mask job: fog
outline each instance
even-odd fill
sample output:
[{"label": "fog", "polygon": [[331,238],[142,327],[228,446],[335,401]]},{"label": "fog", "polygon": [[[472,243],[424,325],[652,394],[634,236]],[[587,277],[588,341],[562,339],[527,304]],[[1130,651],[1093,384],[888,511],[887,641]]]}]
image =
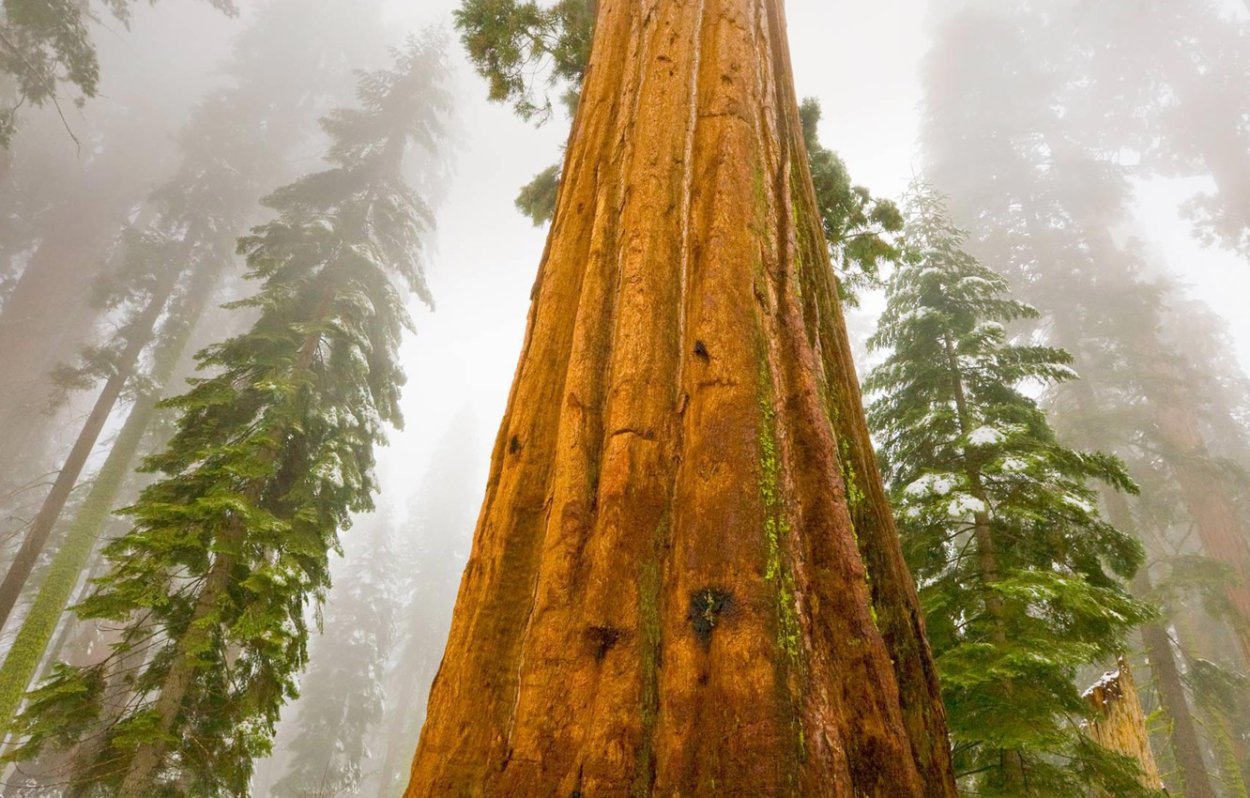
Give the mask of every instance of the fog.
[{"label": "fog", "polygon": [[[129,26],[103,15],[91,28],[103,75],[98,94],[78,105],[67,85],[60,106],[22,106],[11,148],[0,152],[0,358],[13,357],[0,398],[14,444],[0,452],[5,500],[2,564],[13,558],[111,369],[98,369],[54,411],[45,410],[55,390],[47,375],[91,346],[107,348],[156,294],[151,281],[90,312],[93,280],[119,258],[114,244],[122,228],[165,218],[178,199],[151,199],[152,192],[178,178],[180,167],[226,140],[225,128],[270,147],[236,183],[240,211],[222,212],[238,229],[217,232],[231,241],[274,215],[256,204],[262,194],[323,167],[324,136],[315,132],[314,117],[350,103],[350,69],[380,69],[407,35],[435,35],[445,43],[451,106],[436,154],[415,146],[406,173],[434,211],[422,258],[434,306],[411,300],[415,333],[405,333],[398,360],[408,378],[400,402],[404,423],[377,454],[377,509],[342,533],[344,557],[333,555],[323,637],[314,632],[303,683],[309,692],[283,709],[272,756],[257,758],[252,794],[398,795],[414,749],[430,681],[437,668],[524,335],[532,288],[548,236],[514,206],[519,189],[561,157],[570,122],[560,111],[543,126],[522,120],[505,104],[493,102],[459,41],[452,16],[460,0],[384,0],[381,25],[344,0],[244,0],[233,17],[193,0],[134,5]],[[918,177],[951,195],[956,221],[970,230],[971,251],[1020,286],[1020,298],[1039,305],[1044,321],[1025,333],[1043,338],[1054,329],[1049,317],[1068,302],[995,227],[995,210],[1012,204],[994,197],[974,152],[958,152],[936,129],[992,120],[998,110],[977,93],[960,116],[945,116],[937,66],[949,20],[987,4],[973,0],[880,0],[870,3],[788,0],[786,7],[798,94],[821,102],[820,142],[841,155],[853,180],[879,197],[901,199]],[[1244,379],[1250,374],[1250,253],[1195,230],[1193,197],[1217,186],[1199,159],[1184,157],[1155,169],[1141,151],[1167,149],[1169,141],[1115,140],[1127,126],[1150,124],[1131,110],[1110,113],[1104,127],[1076,120],[1091,158],[1123,166],[1127,208],[1105,231],[1150,280],[1165,279],[1162,338],[1184,351],[1196,307],[1214,314],[1227,407],[1223,417],[1248,440]],[[390,613],[384,660],[369,665],[377,703],[348,789],[328,775],[320,793],[283,792],[282,777],[299,765],[300,717],[311,717],[328,668],[353,661],[354,629]],[[137,389],[131,386],[109,413],[32,582],[0,635],[0,653],[11,647],[42,573],[123,429]],[[252,293],[240,258],[226,265],[175,372],[191,374],[190,351],[242,332],[251,312],[214,311],[214,306]],[[264,11],[282,5],[292,14],[356,20],[350,25],[290,23],[288,52],[238,59],[234,43],[259,24],[288,29]],[[39,250],[63,239],[72,267],[48,281],[50,294],[31,304],[37,317],[17,316],[12,296],[43,262]],[[65,761],[45,757],[35,766],[7,766],[5,795],[52,794]],[[109,624],[61,623],[57,640],[88,662],[112,640]],[[267,108],[271,116],[252,125],[241,113],[196,127],[196,110],[220,91],[231,108]],[[886,300],[873,289],[849,320],[855,345],[862,351]],[[231,95],[240,77],[234,64],[286,64],[292,73]],[[328,55],[294,67],[297,52],[315,35]],[[1011,2],[1026,37],[1040,2]],[[171,416],[145,437],[141,452],[151,453],[169,435]],[[152,475],[129,481],[110,505],[122,507]],[[1228,26],[1248,25],[1244,6],[1229,3]],[[313,65],[324,74],[340,72],[337,85],[311,85]],[[1080,438],[1079,425],[1057,411],[1061,433]],[[1132,446],[1100,441],[1139,468]],[[144,350],[136,370],[148,374],[156,368],[153,351]],[[167,330],[183,305],[169,305],[156,329]],[[332,41],[348,27],[359,30],[360,41]],[[1215,450],[1217,422],[1202,422]],[[1088,299],[1073,282],[1071,304]],[[1003,65],[987,61],[978,70],[993,74]],[[1063,395],[1036,394],[1062,408]],[[1137,39],[1127,34],[1119,45],[1131,51]],[[1194,354],[1188,367],[1211,372]],[[194,292],[180,288],[171,295],[181,302]],[[1063,346],[1098,348],[1093,339]]]}]

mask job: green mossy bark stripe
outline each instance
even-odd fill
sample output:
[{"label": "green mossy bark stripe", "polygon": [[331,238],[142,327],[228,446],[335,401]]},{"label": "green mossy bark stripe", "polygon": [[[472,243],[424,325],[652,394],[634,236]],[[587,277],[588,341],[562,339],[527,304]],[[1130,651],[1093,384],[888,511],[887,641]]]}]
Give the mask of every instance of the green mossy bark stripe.
[{"label": "green mossy bark stripe", "polygon": [[155,411],[153,403],[145,399],[131,411],[92,487],[67,532],[65,540],[56,553],[31,607],[0,670],[0,737],[7,736],[25,692],[33,678],[50,640],[96,545],[99,535],[110,515],[114,501],[124,484],[138,453],[138,449]]},{"label": "green mossy bark stripe", "polygon": [[[36,672],[57,626],[90,559],[99,537],[136,462],[144,437],[157,414],[156,399],[144,396],[133,406],[91,488],[68,529],[63,543],[56,553],[28,614],[0,668],[0,745],[8,735],[24,695]],[[152,379],[162,387],[170,381],[188,345],[193,329],[202,315],[219,275],[215,268],[201,267],[190,284],[186,301],[179,313],[181,324],[157,348]]]}]

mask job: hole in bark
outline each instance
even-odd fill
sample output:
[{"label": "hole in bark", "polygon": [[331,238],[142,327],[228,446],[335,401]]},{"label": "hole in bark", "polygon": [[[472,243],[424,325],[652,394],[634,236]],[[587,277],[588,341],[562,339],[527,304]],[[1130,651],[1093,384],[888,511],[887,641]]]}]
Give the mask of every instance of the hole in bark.
[{"label": "hole in bark", "polygon": [[586,636],[589,641],[595,660],[601,662],[609,651],[614,648],[624,635],[623,630],[609,626],[590,626],[586,631]]},{"label": "hole in bark", "polygon": [[523,447],[518,437],[515,435],[511,437],[509,444],[509,453],[514,455],[520,452]]},{"label": "hole in bark", "polygon": [[732,608],[733,596],[729,591],[712,587],[707,587],[692,593],[687,618],[695,635],[705,647],[710,643],[712,634],[721,619]]},{"label": "hole in bark", "polygon": [[700,340],[697,340],[694,349],[694,354],[705,361],[710,361],[710,355],[704,342]]},{"label": "hole in bark", "polygon": [[701,686],[704,686],[708,684],[710,677],[708,671],[701,671],[697,679],[697,683]]}]

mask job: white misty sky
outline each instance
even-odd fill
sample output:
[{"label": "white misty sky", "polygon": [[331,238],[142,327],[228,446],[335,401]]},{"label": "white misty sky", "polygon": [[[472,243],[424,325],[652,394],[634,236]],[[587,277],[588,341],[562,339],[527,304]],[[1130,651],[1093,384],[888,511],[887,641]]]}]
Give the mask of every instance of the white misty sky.
[{"label": "white misty sky", "polygon": [[[479,422],[483,461],[488,459],[519,355],[531,288],[545,240],[512,206],[518,188],[555,160],[568,129],[562,121],[537,130],[513,117],[508,109],[485,102],[485,85],[472,73],[457,44],[453,49],[460,113],[456,177],[441,212],[431,277],[438,301],[437,313],[419,313],[419,335],[404,352],[410,380],[404,401],[409,425],[383,457],[384,485],[389,500],[401,502],[429,466],[428,454],[459,409],[470,406]],[[845,158],[855,179],[880,194],[898,196],[919,168],[917,140],[921,94],[919,67],[929,42],[917,0],[875,0],[871,3],[830,3],[826,0],[789,0],[787,8],[799,96],[818,96],[825,108],[821,139]],[[1250,292],[1250,265],[1224,254],[1204,251],[1175,217],[1177,197],[1153,191],[1142,215],[1149,239],[1183,279],[1231,324],[1244,366],[1250,371],[1250,320],[1242,309]],[[435,24],[451,32],[450,14],[458,0],[427,0],[422,4],[394,0],[392,12],[398,28]]]}]

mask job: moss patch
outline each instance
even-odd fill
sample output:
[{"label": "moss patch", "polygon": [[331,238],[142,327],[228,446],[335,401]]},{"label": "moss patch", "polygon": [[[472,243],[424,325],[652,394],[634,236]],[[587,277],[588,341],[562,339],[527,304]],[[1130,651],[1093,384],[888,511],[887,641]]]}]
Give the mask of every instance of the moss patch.
[{"label": "moss patch", "polygon": [[760,493],[765,517],[764,532],[767,547],[765,579],[776,584],[778,625],[777,645],[795,662],[799,661],[800,646],[799,623],[795,606],[796,589],[793,575],[784,562],[782,540],[792,532],[784,513],[784,504],[780,486],[780,465],[775,431],[776,417],[773,400],[771,373],[766,360],[762,360],[760,379],[760,401],[761,419],[759,437],[760,465]]}]

